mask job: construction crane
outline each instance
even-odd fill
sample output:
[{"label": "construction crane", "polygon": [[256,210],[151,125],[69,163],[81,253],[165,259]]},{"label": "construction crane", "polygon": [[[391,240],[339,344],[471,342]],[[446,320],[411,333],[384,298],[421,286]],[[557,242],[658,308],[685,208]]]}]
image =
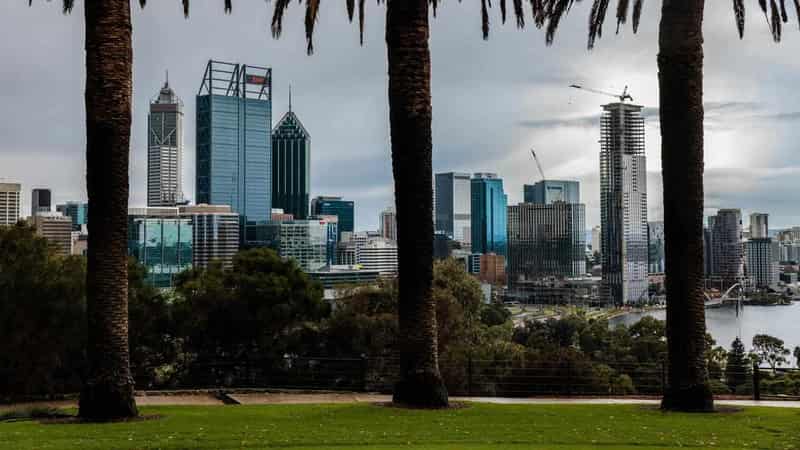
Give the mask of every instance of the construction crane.
[{"label": "construction crane", "polygon": [[531,148],[531,153],[541,175],[542,179],[542,181],[545,181],[545,176],[542,167],[538,158],[533,148]]},{"label": "construction crane", "polygon": [[628,86],[626,85],[622,93],[618,94],[611,93],[595,89],[585,87],[575,84],[570,85],[571,88],[579,89],[598,94],[618,98],[620,102],[624,102],[627,100],[633,101],[632,96],[628,94]]}]

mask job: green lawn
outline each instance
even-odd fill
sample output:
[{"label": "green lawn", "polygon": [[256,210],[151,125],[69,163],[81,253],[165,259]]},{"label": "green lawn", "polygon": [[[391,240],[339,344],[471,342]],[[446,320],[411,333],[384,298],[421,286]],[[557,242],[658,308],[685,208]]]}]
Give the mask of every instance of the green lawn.
[{"label": "green lawn", "polygon": [[597,445],[607,449],[685,447],[800,449],[800,410],[779,408],[748,408],[741,412],[708,414],[664,414],[655,409],[632,405],[506,405],[472,404],[465,408],[442,411],[407,410],[366,404],[330,404],[318,405],[222,406],[183,406],[142,408],[143,414],[159,414],[161,419],[126,423],[100,424],[43,424],[33,421],[0,423],[0,448],[17,449],[206,448],[210,449],[235,448],[345,449],[352,448],[387,449],[458,449],[587,448]]}]

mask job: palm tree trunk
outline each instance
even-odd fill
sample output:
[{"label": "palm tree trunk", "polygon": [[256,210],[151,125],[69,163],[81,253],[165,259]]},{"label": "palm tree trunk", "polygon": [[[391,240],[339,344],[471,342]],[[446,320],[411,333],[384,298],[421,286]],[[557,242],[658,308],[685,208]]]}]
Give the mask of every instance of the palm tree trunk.
[{"label": "palm tree trunk", "polygon": [[85,94],[87,141],[87,184],[90,230],[88,248],[87,287],[88,352],[89,374],[80,397],[79,415],[85,418],[96,420],[130,417],[138,415],[134,397],[134,386],[129,365],[127,284],[127,237],[128,167],[131,115],[132,69],[132,36],[129,0],[87,1],[85,5],[86,38],[86,89]]},{"label": "palm tree trunk", "polygon": [[386,39],[388,52],[390,123],[398,232],[399,288],[400,378],[395,388],[394,402],[414,406],[443,407],[448,405],[448,395],[440,375],[438,365],[436,309],[432,296],[433,263],[432,172],[432,147],[428,0],[388,0],[387,5]]},{"label": "palm tree trunk", "polygon": [[666,259],[668,368],[667,384],[662,402],[662,409],[688,411],[713,411],[713,397],[709,385],[705,357],[705,323],[703,285],[703,221],[704,201],[703,178],[704,163],[703,152],[703,44],[702,25],[704,0],[664,0],[660,27],[658,64],[659,68],[660,108]]}]

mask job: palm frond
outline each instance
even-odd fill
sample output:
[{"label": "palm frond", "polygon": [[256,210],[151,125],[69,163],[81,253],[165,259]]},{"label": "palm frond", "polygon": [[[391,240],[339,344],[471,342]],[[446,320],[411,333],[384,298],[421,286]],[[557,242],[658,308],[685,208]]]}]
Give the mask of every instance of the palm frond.
[{"label": "palm frond", "polygon": [[224,12],[230,14],[232,10],[232,0],[224,0]]},{"label": "palm frond", "polygon": [[506,0],[500,0],[501,20],[503,25],[506,21]]},{"label": "palm frond", "polygon": [[[524,17],[524,11],[523,7],[522,0],[513,0],[514,13],[516,18],[516,23],[518,28],[523,28],[525,24]],[[800,0],[794,0],[799,2]]]},{"label": "palm frond", "polygon": [[800,26],[800,0],[794,0],[795,9],[798,21],[798,25]]},{"label": "palm frond", "polygon": [[306,5],[305,27],[307,43],[307,52],[309,55],[313,54],[313,33],[319,10],[319,4],[320,0],[307,0]]},{"label": "palm frond", "polygon": [[346,6],[348,18],[351,23],[352,23],[354,15],[355,5],[355,0],[346,0]]},{"label": "palm frond", "polygon": [[190,1],[188,0],[182,0],[183,9],[183,13],[185,17],[188,17],[189,15],[189,5]]},{"label": "palm frond", "polygon": [[290,0],[276,0],[275,5],[274,12],[271,24],[271,30],[274,38],[279,38],[282,32],[282,22],[284,13],[290,2]]},{"label": "palm frond", "polygon": [[620,27],[626,23],[628,14],[628,8],[630,3],[629,0],[618,0],[617,7],[617,24],[616,33],[618,34],[620,30]]},{"label": "palm frond", "polygon": [[359,42],[363,47],[364,39],[364,35],[365,13],[365,0],[359,0],[358,6],[359,24]]},{"label": "palm frond", "polygon": [[594,0],[590,13],[589,22],[589,34],[587,47],[591,49],[593,48],[597,39],[602,37],[602,29],[609,3],[609,0]]},{"label": "palm frond", "polygon": [[632,19],[632,24],[633,32],[636,33],[638,32],[644,0],[635,0],[634,5]]},{"label": "palm frond", "polygon": [[481,11],[482,33],[483,40],[487,40],[489,36],[489,20],[487,6],[487,0],[481,0]]},{"label": "palm frond", "polygon": [[780,42],[781,38],[782,28],[781,20],[778,6],[776,4],[776,0],[770,0],[770,4],[771,16],[770,25],[773,38],[774,42]]},{"label": "palm frond", "polygon": [[745,25],[745,9],[744,0],[733,0],[733,6],[736,23],[737,29],[740,39],[743,38]]},{"label": "palm frond", "polygon": [[146,0],[139,0],[140,8],[144,8],[146,5]]}]

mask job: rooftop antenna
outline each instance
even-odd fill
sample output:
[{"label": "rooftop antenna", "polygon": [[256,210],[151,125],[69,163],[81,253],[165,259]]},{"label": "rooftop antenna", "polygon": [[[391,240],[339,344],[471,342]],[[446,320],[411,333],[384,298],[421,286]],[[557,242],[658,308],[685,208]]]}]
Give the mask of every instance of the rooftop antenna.
[{"label": "rooftop antenna", "polygon": [[292,98],[291,87],[291,83],[289,83],[289,91],[288,89],[289,96],[289,100],[288,107],[290,113],[292,110]]},{"label": "rooftop antenna", "polygon": [[166,73],[165,87],[169,87],[169,75],[168,70],[167,68]]}]

